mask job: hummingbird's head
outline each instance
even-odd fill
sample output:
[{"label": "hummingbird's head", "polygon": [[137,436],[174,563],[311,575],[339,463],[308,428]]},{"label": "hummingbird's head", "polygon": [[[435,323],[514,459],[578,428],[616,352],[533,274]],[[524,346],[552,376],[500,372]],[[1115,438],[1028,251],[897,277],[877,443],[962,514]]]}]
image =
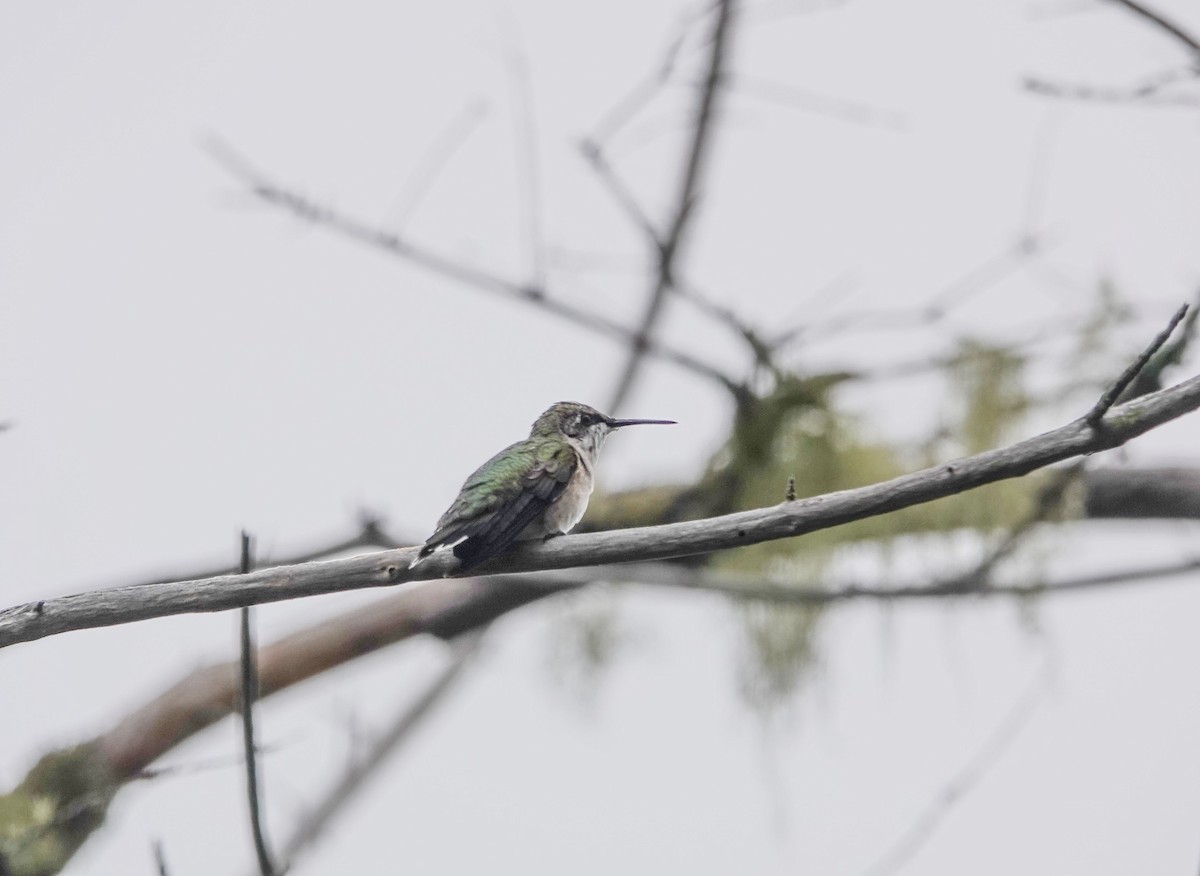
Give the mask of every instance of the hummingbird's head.
[{"label": "hummingbird's head", "polygon": [[607,436],[613,431],[624,426],[643,424],[673,424],[675,421],[640,419],[614,419],[589,406],[573,402],[560,402],[553,405],[534,422],[530,437],[546,437],[559,435],[576,440],[586,449],[593,453],[599,450]]}]

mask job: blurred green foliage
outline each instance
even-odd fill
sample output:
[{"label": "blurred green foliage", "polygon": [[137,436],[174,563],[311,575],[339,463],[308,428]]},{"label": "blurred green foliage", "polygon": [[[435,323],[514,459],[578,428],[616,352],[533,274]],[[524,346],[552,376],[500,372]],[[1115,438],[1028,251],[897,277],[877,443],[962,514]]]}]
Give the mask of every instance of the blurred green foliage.
[{"label": "blurred green foliage", "polygon": [[[1030,387],[1028,351],[1017,346],[964,337],[938,363],[945,394],[925,438],[916,442],[889,440],[865,415],[848,412],[841,388],[858,377],[847,371],[802,376],[775,371],[737,406],[728,439],[712,456],[701,479],[695,485],[655,487],[595,498],[586,524],[600,529],[714,515],[784,502],[789,480],[794,479],[796,497],[803,498],[874,483],[998,447],[1021,437],[1040,408],[1060,405],[1075,391],[1098,392],[1122,367],[1113,352],[1112,333],[1129,322],[1133,312],[1112,283],[1103,281],[1091,309],[1068,339],[1067,364],[1055,378],[1056,388],[1038,398]],[[853,545],[867,547],[882,567],[885,585],[889,555],[898,538],[918,535],[928,550],[949,552],[950,540],[970,531],[991,542],[1031,519],[1060,520],[1076,518],[1083,512],[1077,481],[1051,489],[1057,474],[1047,472],[982,487],[937,501],[790,539],[778,540],[718,554],[709,560],[716,567],[800,588],[826,588],[834,561]],[[738,672],[740,695],[754,708],[767,711],[790,700],[820,662],[817,642],[825,609],[820,606],[785,606],[736,602],[734,609],[743,644]],[[599,610],[584,609],[573,621],[580,656],[577,665],[591,666],[591,676],[614,648],[612,603]],[[959,573],[939,557],[930,565],[950,576]],[[1164,351],[1164,362],[1177,362],[1183,348]],[[1194,330],[1194,321],[1184,325],[1183,345]],[[1032,601],[1022,611],[1037,612]]]}]

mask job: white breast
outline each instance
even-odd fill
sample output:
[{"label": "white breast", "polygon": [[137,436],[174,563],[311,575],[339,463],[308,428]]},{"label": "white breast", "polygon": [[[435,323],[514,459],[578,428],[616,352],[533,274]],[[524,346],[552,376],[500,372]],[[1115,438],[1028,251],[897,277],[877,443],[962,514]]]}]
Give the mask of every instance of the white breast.
[{"label": "white breast", "polygon": [[592,448],[579,446],[575,439],[567,440],[576,451],[579,462],[576,471],[562,494],[545,513],[544,518],[546,534],[569,532],[582,519],[593,491],[594,481],[592,473]]},{"label": "white breast", "polygon": [[581,468],[576,473],[563,493],[544,514],[547,533],[565,533],[570,531],[582,518],[586,510],[590,496],[593,490],[593,480],[589,472],[585,473]]}]

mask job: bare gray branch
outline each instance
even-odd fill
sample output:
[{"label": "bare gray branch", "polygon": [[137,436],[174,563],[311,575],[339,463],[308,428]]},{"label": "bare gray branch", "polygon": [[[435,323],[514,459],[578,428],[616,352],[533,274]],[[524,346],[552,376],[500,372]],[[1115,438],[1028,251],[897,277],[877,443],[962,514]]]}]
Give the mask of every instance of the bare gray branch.
[{"label": "bare gray branch", "polygon": [[[488,573],[523,572],[663,559],[706,553],[799,535],[920,504],[1000,480],[1016,477],[1069,458],[1109,449],[1200,407],[1200,376],[1111,409],[1098,430],[1083,419],[1010,446],[957,460],[878,484],[707,519],[658,526],[567,536],[522,548],[489,564]],[[103,590],[25,604],[0,611],[0,647],[79,629],[95,628],[184,613],[216,611],[349,589],[385,586],[454,575],[457,561],[443,552],[430,558],[416,569],[408,569],[418,550],[415,546],[338,560],[267,569],[245,575]]]}]

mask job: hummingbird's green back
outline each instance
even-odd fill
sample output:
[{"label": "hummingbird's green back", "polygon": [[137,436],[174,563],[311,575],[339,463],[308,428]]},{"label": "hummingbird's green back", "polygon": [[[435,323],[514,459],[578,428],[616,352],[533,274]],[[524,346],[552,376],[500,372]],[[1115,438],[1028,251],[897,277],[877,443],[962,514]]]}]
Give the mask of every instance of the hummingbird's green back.
[{"label": "hummingbird's green back", "polygon": [[578,466],[576,453],[561,435],[530,438],[512,445],[499,452],[468,477],[455,501],[438,521],[437,529],[422,549],[422,557],[443,545],[453,545],[464,569],[468,569],[504,551],[564,492]]},{"label": "hummingbird's green back", "polygon": [[577,463],[575,453],[561,436],[531,438],[512,444],[492,457],[468,477],[455,501],[439,520],[438,529],[442,528],[457,520],[465,520],[495,510],[519,497],[521,493],[542,477],[548,477],[564,484],[568,481]]}]

